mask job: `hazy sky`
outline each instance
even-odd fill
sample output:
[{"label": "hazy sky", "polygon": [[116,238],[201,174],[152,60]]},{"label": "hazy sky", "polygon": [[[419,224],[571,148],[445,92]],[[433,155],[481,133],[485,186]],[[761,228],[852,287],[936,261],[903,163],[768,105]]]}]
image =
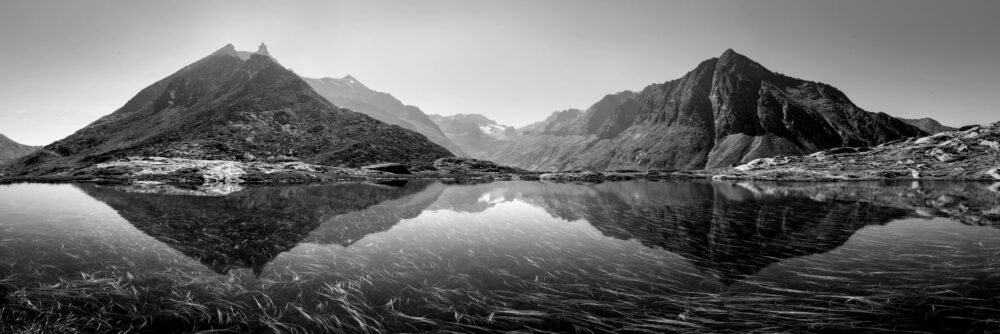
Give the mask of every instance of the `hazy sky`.
[{"label": "hazy sky", "polygon": [[559,109],[588,107],[606,94],[678,78],[703,60],[720,55],[730,47],[777,72],[835,85],[865,109],[910,118],[931,116],[950,126],[1000,120],[1000,1],[880,1],[870,0],[848,1],[541,1],[206,1],[92,1],[0,0],[0,132],[22,143],[41,145],[64,137],[101,116],[113,112],[144,87],[229,43],[249,52],[265,41],[274,57],[300,75],[319,77],[352,75],[371,88],[390,93],[405,102],[436,114],[479,113],[517,127],[540,119]]}]

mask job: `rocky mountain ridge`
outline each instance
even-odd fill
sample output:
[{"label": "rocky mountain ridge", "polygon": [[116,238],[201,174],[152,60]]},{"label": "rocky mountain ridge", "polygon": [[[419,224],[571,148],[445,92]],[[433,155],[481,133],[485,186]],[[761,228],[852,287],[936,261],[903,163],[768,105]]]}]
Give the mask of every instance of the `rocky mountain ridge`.
[{"label": "rocky mountain ridge", "polygon": [[798,79],[773,72],[733,50],[727,50],[722,56],[704,61],[681,78],[649,86],[638,92],[627,91],[608,95],[582,113],[570,111],[550,116],[550,121],[530,125],[516,140],[507,141],[477,157],[512,166],[536,170],[693,169],[714,168],[744,163],[757,158],[781,155],[802,155],[830,148],[848,146],[872,146],[892,140],[927,134],[921,130],[883,113],[871,113],[855,105],[844,93],[829,85]]},{"label": "rocky mountain ridge", "polygon": [[352,76],[348,75],[341,79],[327,77],[321,78],[312,78],[302,77],[314,90],[330,102],[338,106],[350,109],[367,115],[386,123],[399,126],[420,133],[433,142],[460,156],[465,155],[461,148],[446,136],[434,121],[418,107],[406,105],[390,94],[371,89]]}]

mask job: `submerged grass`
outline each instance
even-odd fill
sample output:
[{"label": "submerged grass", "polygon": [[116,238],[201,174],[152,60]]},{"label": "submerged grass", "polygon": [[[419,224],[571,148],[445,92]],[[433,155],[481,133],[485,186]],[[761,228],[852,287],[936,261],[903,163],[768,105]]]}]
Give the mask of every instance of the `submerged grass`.
[{"label": "submerged grass", "polygon": [[[896,279],[857,281],[830,289],[857,273],[833,271],[822,265],[800,268],[801,283],[786,284],[748,279],[731,286],[707,286],[697,289],[684,277],[624,263],[606,262],[580,267],[578,258],[597,260],[580,249],[571,254],[575,261],[560,261],[529,254],[509,259],[518,263],[548,263],[542,269],[521,271],[489,261],[456,264],[427,255],[435,252],[402,255],[400,260],[371,267],[378,261],[368,256],[310,256],[318,261],[305,266],[274,268],[272,274],[259,279],[247,270],[236,270],[227,275],[209,275],[182,267],[158,273],[143,272],[140,267],[61,275],[53,280],[55,269],[36,263],[5,262],[1,266],[7,274],[0,280],[0,332],[27,333],[175,332],[228,333],[259,332],[288,333],[344,332],[351,333],[435,332],[480,333],[512,331],[550,333],[792,332],[809,331],[859,332],[872,331],[924,332],[929,331],[979,332],[1000,328],[1000,276],[985,269],[974,277],[956,277],[949,284],[934,284],[918,273],[902,268],[866,275],[913,279],[904,286]],[[652,261],[661,254],[649,253],[628,254],[641,262]]]},{"label": "submerged grass", "polygon": [[[534,216],[523,206],[482,216],[450,214],[402,224],[380,236],[352,242],[350,246],[305,244],[276,256],[261,270],[235,268],[222,274],[146,235],[129,236],[110,224],[107,231],[83,237],[100,224],[64,224],[60,230],[74,233],[25,232],[12,239],[0,235],[0,333],[192,333],[382,333],[415,332],[470,333],[520,332],[529,333],[720,333],[829,332],[1000,332],[1000,245],[994,229],[954,224],[968,231],[951,236],[953,229],[921,229],[917,239],[888,228],[835,249],[778,258],[754,242],[762,231],[755,221],[750,235],[723,233],[742,225],[720,225],[702,235],[687,229],[677,241],[718,239],[695,252],[668,251],[641,243],[642,237],[661,237],[665,230],[638,227],[598,230],[593,222],[554,220],[548,216]],[[607,210],[609,221],[656,222],[658,215],[631,210]],[[787,239],[811,244],[830,235],[819,228],[787,231]],[[732,216],[770,216],[763,208],[734,207]],[[698,217],[698,208],[679,208],[681,216]],[[973,233],[990,234],[977,245],[969,246]],[[754,270],[746,275],[727,274],[719,269],[741,272],[749,263]],[[606,237],[615,231],[634,239]],[[698,224],[725,223],[719,219],[706,219]],[[589,202],[569,201],[582,207]]]}]

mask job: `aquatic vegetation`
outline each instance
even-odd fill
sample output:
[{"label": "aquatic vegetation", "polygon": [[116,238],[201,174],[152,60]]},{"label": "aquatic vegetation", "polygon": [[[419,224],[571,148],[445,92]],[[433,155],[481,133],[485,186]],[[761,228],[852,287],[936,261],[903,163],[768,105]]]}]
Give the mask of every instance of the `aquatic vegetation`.
[{"label": "aquatic vegetation", "polygon": [[[663,183],[643,181],[586,185],[509,182],[469,185],[418,184],[341,186],[247,187],[212,202],[216,197],[130,193],[113,187],[48,185],[36,197],[23,185],[0,187],[0,197],[9,198],[17,186],[20,198],[0,203],[4,216],[0,223],[0,332],[273,332],[282,333],[503,332],[507,331],[596,333],[869,331],[978,332],[1000,329],[1000,228],[962,224],[943,218],[924,219],[911,211],[872,201],[812,198],[797,191],[768,191],[725,183]],[[213,266],[213,261],[239,247],[268,250],[260,264]],[[66,207],[45,212],[35,199],[65,199]],[[211,232],[221,224],[244,226],[224,233]]]}]

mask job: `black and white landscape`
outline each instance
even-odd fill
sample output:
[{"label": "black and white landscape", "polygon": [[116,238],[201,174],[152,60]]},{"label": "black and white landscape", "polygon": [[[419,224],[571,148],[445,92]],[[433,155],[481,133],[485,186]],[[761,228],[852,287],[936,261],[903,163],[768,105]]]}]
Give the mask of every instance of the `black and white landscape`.
[{"label": "black and white landscape", "polygon": [[0,5],[0,43],[5,44],[0,79],[0,333],[882,333],[1000,333],[1000,117],[994,96],[1000,87],[998,3],[986,1],[548,1],[433,1],[6,2]]}]

